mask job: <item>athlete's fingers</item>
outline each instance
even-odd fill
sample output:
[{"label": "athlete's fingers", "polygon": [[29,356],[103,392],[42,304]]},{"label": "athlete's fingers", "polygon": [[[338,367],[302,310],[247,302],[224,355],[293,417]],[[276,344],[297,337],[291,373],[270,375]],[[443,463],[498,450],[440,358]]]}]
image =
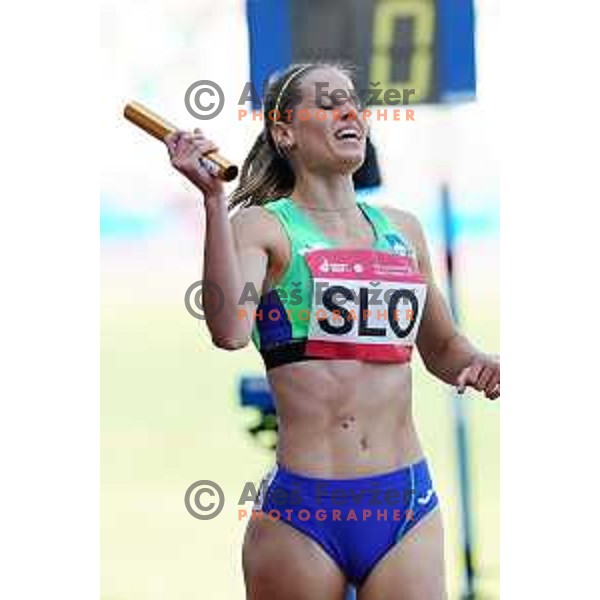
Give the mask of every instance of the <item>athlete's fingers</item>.
[{"label": "athlete's fingers", "polygon": [[494,376],[496,369],[493,364],[486,364],[480,373],[477,382],[477,390],[486,390]]},{"label": "athlete's fingers", "polygon": [[491,400],[495,400],[500,397],[500,384],[497,385],[497,386],[492,392],[488,393],[486,391],[486,397]]},{"label": "athlete's fingers", "polygon": [[467,385],[471,385],[473,381],[473,365],[470,365],[462,370],[456,381],[456,386],[458,389],[458,393],[461,394],[465,391]]},{"label": "athlete's fingers", "polygon": [[456,384],[458,393],[460,394],[464,393],[467,383],[469,371],[470,367],[465,367],[458,376]]},{"label": "athlete's fingers", "polygon": [[213,152],[218,151],[218,148],[214,142],[204,139],[194,141],[194,151],[199,153],[203,155]]},{"label": "athlete's fingers", "polygon": [[218,151],[218,148],[212,141],[204,139],[192,139],[188,138],[177,147],[176,156],[178,162],[186,162],[193,159],[197,159],[209,153]]},{"label": "athlete's fingers", "polygon": [[500,383],[500,374],[499,367],[495,369],[492,377],[488,383],[485,388],[486,395],[491,394],[499,387]]},{"label": "athlete's fingers", "polygon": [[459,375],[457,379],[457,383],[458,393],[463,393],[468,385],[475,387],[478,378],[480,373],[483,366],[481,363],[475,362],[468,366],[463,369]]},{"label": "athlete's fingers", "polygon": [[203,134],[199,133],[191,133],[189,137],[189,142],[192,143],[196,143],[200,141],[206,141],[207,139]]},{"label": "athlete's fingers", "polygon": [[176,131],[171,133],[170,133],[165,136],[164,140],[167,147],[170,155],[172,156],[175,154],[178,144],[184,132],[180,131]]},{"label": "athlete's fingers", "polygon": [[188,153],[192,151],[196,141],[194,134],[190,132],[183,132],[182,136],[181,136],[177,146],[178,150],[182,153]]},{"label": "athlete's fingers", "polygon": [[164,140],[172,157],[176,155],[181,158],[193,152],[196,144],[200,141],[204,141],[206,139],[196,134],[183,131],[176,131],[166,136]]},{"label": "athlete's fingers", "polygon": [[203,133],[193,133],[187,132],[182,135],[181,142],[182,148],[188,149],[194,149],[200,145],[204,145],[208,144],[213,145],[215,149],[217,149],[216,145],[210,140],[204,137]]}]

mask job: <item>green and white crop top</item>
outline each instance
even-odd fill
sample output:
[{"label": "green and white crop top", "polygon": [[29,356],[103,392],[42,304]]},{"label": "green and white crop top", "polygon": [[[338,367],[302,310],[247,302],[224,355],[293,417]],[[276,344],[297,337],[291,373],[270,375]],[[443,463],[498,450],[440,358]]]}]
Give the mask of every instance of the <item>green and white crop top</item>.
[{"label": "green and white crop top", "polygon": [[415,252],[383,212],[361,200],[357,204],[373,229],[376,239],[370,249],[357,249],[342,247],[325,235],[308,215],[289,198],[268,202],[264,207],[279,220],[290,241],[290,263],[275,288],[263,295],[256,311],[252,339],[262,355],[267,369],[294,362],[318,359],[347,359],[367,361],[404,363],[409,361],[423,311],[426,294],[425,278],[419,273]]}]

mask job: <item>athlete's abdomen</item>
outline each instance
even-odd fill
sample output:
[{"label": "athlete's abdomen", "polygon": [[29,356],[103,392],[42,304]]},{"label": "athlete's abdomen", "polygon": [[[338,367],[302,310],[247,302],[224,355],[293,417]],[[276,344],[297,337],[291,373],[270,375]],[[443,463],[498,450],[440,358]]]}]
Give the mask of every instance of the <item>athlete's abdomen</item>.
[{"label": "athlete's abdomen", "polygon": [[269,380],[275,396],[279,418],[278,462],[296,473],[320,477],[345,478],[390,471],[418,460],[422,454],[413,423],[411,401],[411,369],[409,364],[386,364],[339,360],[301,362],[282,366],[269,371]]}]

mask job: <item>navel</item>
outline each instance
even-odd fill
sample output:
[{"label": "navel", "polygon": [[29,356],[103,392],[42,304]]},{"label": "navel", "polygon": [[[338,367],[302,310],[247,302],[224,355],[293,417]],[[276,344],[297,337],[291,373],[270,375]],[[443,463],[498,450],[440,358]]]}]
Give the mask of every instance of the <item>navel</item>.
[{"label": "navel", "polygon": [[351,415],[343,420],[342,423],[342,428],[347,429],[349,429],[352,424],[356,421],[355,417]]}]

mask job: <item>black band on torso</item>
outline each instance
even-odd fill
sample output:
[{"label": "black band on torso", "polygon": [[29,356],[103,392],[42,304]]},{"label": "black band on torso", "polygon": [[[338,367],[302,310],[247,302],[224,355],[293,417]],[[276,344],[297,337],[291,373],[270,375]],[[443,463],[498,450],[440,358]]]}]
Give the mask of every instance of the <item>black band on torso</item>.
[{"label": "black band on torso", "polygon": [[306,350],[307,338],[301,338],[267,349],[262,349],[261,354],[267,370],[287,364],[304,361],[313,360],[318,360],[319,357],[306,356]]}]

